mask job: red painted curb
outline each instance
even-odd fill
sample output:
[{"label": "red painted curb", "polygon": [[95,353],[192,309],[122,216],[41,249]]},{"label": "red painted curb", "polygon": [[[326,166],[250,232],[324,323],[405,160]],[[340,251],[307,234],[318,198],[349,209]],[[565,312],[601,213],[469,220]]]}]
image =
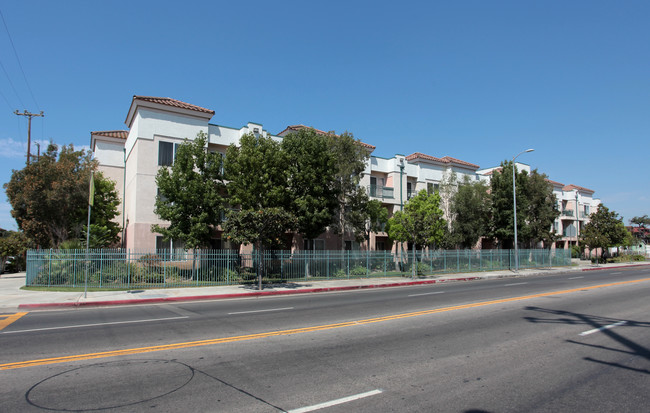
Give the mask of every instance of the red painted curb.
[{"label": "red painted curb", "polygon": [[624,268],[635,267],[639,267],[650,266],[650,264],[635,264],[631,265],[625,265],[615,266],[603,267],[589,268],[583,269],[580,271],[594,271],[612,269]]},{"label": "red painted curb", "polygon": [[257,291],[245,293],[239,293],[208,295],[194,296],[150,298],[123,300],[80,302],[50,303],[20,304],[18,309],[38,309],[51,308],[74,307],[106,306],[136,304],[153,304],[157,303],[208,300],[237,298],[279,295],[286,295],[312,293],[343,291],[366,289],[421,285],[449,282],[450,281],[468,281],[480,279],[482,277],[465,277],[449,279],[412,281],[383,284],[361,285],[341,287],[329,287],[282,291]]}]

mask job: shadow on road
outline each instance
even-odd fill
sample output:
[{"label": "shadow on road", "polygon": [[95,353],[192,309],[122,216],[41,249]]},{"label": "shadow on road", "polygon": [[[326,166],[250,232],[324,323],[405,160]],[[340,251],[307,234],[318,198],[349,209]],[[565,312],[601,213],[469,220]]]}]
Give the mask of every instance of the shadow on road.
[{"label": "shadow on road", "polygon": [[[565,340],[569,343],[600,350],[605,350],[637,357],[650,361],[650,349],[637,343],[618,333],[626,328],[635,327],[650,328],[650,322],[615,319],[607,317],[557,310],[529,306],[524,309],[531,311],[548,314],[548,317],[524,317],[524,319],[532,323],[538,323],[580,325],[588,326],[594,329],[599,329],[600,332],[624,347],[623,349],[586,343],[569,339]],[[650,374],[650,370],[623,365],[619,363],[611,362],[595,359],[591,357],[583,357],[584,360],[646,374]],[[615,324],[617,325],[616,330],[609,327]]]}]

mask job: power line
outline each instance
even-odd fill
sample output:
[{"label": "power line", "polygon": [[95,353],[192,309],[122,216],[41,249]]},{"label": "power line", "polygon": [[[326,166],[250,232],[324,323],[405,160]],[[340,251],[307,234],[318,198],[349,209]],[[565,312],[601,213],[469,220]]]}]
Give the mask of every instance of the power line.
[{"label": "power line", "polygon": [[0,93],[0,97],[1,95],[3,99],[7,104],[10,109],[12,109],[12,106],[6,97],[1,91]]},{"label": "power line", "polygon": [[0,61],[0,68],[1,66],[3,70],[11,87],[13,90],[20,104],[24,109],[26,107],[20,98],[20,97],[13,83],[10,78],[8,73],[5,68],[5,67],[2,63],[2,61]]},{"label": "power line", "polygon": [[15,55],[19,67],[23,76],[25,83],[36,106],[40,112],[40,108],[33,93],[24,71],[16,49],[5,20],[0,9],[0,17],[2,20],[4,25]]}]

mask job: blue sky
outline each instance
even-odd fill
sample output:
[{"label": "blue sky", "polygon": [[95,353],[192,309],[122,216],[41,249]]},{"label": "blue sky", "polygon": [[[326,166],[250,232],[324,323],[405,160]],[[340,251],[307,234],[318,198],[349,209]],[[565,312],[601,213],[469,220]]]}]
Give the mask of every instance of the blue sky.
[{"label": "blue sky", "polygon": [[[0,22],[0,182],[8,182],[12,170],[24,167],[28,122],[13,110],[45,111],[45,117],[33,120],[32,140],[88,146],[92,130],[126,129],[124,123],[133,94],[169,97],[216,110],[211,123],[239,127],[250,121],[262,123],[269,132],[278,133],[290,124],[306,124],[320,129],[351,132],[358,138],[377,146],[375,155],[387,157],[418,152],[441,157],[447,155],[489,168],[529,147],[536,150],[517,159],[547,174],[551,180],[592,188],[598,198],[627,219],[650,213],[648,159],[650,142],[650,1],[463,1],[429,2],[336,1],[318,2],[292,1],[257,2],[73,1],[37,1],[1,3],[0,8],[22,67],[22,72],[4,25]],[[0,201],[0,228],[16,229],[4,191]]]}]

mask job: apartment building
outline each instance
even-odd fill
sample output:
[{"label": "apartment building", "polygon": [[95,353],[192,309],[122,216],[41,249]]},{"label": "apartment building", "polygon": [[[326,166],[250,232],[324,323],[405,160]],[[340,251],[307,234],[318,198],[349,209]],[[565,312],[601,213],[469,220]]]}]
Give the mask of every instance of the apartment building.
[{"label": "apartment building", "polygon": [[[155,179],[159,167],[172,165],[176,148],[187,139],[193,140],[200,131],[208,136],[208,150],[223,153],[230,144],[237,144],[243,135],[250,133],[280,141],[287,134],[308,127],[304,125],[291,125],[275,136],[265,130],[262,124],[250,122],[240,128],[235,128],[211,123],[215,111],[170,98],[134,96],[125,119],[126,130],[91,132],[91,148],[100,165],[100,170],[109,178],[115,181],[122,203],[117,219],[124,228],[123,247],[141,249],[178,248],[182,246],[172,240],[165,242],[160,235],[151,232],[151,224],[165,225],[153,212],[157,191]],[[442,188],[452,188],[467,177],[473,180],[487,180],[495,168],[480,170],[478,165],[447,156],[441,158],[421,153],[407,155],[397,154],[389,159],[372,155],[375,146],[363,143],[371,155],[364,171],[360,184],[367,189],[370,198],[380,200],[391,215],[403,207],[407,200],[423,189],[431,193]],[[357,245],[350,236],[342,247],[340,237],[326,231],[315,243],[316,249],[356,249],[389,250],[393,248],[385,232],[372,234],[368,245]],[[578,210],[578,217],[583,216],[593,209],[592,191],[573,185],[554,188],[563,211]],[[564,244],[558,243],[557,247],[567,248],[575,237],[571,231],[570,215],[563,215],[568,218],[558,220],[556,230],[567,235]],[[214,229],[213,248],[229,248],[234,247],[221,238],[221,231]],[[443,195],[443,211],[449,216],[449,194]],[[580,198],[577,209],[571,202],[571,191],[577,192]],[[295,236],[292,244],[296,248],[301,248],[303,240]],[[579,217],[578,228],[584,225],[584,219]]]}]

